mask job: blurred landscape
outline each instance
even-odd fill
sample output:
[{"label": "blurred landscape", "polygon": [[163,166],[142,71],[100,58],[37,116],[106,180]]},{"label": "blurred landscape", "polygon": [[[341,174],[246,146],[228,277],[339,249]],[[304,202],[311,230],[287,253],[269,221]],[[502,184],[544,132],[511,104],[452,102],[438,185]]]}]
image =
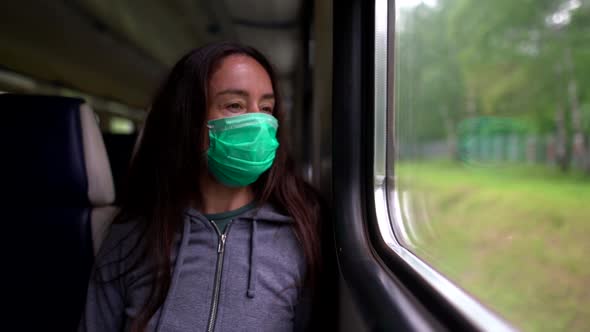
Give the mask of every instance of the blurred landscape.
[{"label": "blurred landscape", "polygon": [[398,189],[406,228],[415,252],[490,307],[525,331],[586,331],[590,325],[590,266],[588,262],[590,225],[588,221],[590,214],[590,179],[579,173],[564,175],[560,171],[534,166],[505,166],[493,172],[449,162],[431,162],[427,163],[400,163],[396,171],[399,177]]},{"label": "blurred landscape", "polygon": [[590,331],[590,237],[590,1],[584,0],[430,0],[426,1],[402,1],[396,10],[395,127],[396,183],[406,246],[516,326],[526,331]]}]

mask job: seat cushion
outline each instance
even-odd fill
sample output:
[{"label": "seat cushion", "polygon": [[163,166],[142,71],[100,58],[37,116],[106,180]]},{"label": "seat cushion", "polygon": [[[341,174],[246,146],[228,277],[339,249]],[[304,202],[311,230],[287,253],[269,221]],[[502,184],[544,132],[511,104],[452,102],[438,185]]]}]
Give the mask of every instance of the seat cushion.
[{"label": "seat cushion", "polygon": [[80,99],[55,96],[37,96],[6,94],[0,94],[0,111],[4,117],[0,129],[0,143],[3,161],[0,165],[0,178],[3,185],[3,192],[12,203],[23,204],[33,202],[37,205],[48,206],[84,207],[111,204],[114,200],[114,188],[107,155],[93,113]]},{"label": "seat cushion", "polygon": [[18,330],[29,331],[75,331],[85,302],[89,275],[94,260],[90,217],[91,208],[73,208],[31,207],[26,210],[13,208],[5,211],[5,222],[14,224],[2,229],[11,237],[5,237],[3,243],[11,253],[6,262],[8,269],[3,275],[4,279],[9,287],[3,298],[9,309],[8,320],[15,323]]}]

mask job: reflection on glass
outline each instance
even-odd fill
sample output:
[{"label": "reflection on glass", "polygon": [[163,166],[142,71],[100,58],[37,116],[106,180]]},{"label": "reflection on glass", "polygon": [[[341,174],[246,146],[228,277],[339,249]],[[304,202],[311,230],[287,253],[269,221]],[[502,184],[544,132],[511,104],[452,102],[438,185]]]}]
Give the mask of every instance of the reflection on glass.
[{"label": "reflection on glass", "polygon": [[395,97],[396,183],[400,236],[406,246],[491,308],[525,331],[590,331],[590,103],[590,2],[579,0],[493,0],[397,0],[396,4]]}]

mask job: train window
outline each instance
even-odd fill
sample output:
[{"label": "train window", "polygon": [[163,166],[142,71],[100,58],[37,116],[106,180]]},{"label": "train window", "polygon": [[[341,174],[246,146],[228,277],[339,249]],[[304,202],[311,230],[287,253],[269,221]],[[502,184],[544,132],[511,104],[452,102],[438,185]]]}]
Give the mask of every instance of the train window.
[{"label": "train window", "polygon": [[586,330],[590,327],[590,293],[587,286],[590,276],[589,252],[590,216],[590,58],[589,30],[590,4],[579,0],[495,1],[461,0],[397,0],[389,22],[396,28],[390,32],[389,52],[393,54],[394,68],[387,85],[389,90],[388,121],[391,133],[387,140],[389,185],[386,192],[395,238],[407,250],[523,331]]},{"label": "train window", "polygon": [[128,119],[119,117],[112,117],[110,120],[110,132],[118,134],[130,134],[134,132],[135,132],[135,127],[134,122]]}]

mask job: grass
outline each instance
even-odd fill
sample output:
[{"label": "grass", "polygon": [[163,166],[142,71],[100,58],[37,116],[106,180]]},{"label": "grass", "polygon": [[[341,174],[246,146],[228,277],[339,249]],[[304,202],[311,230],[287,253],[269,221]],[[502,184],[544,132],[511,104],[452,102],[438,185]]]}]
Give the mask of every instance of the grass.
[{"label": "grass", "polygon": [[402,162],[397,165],[398,190],[410,247],[427,261],[517,327],[525,331],[590,331],[590,183],[590,178],[581,174],[563,174],[557,170],[539,166],[501,166],[485,168],[449,162]]}]

